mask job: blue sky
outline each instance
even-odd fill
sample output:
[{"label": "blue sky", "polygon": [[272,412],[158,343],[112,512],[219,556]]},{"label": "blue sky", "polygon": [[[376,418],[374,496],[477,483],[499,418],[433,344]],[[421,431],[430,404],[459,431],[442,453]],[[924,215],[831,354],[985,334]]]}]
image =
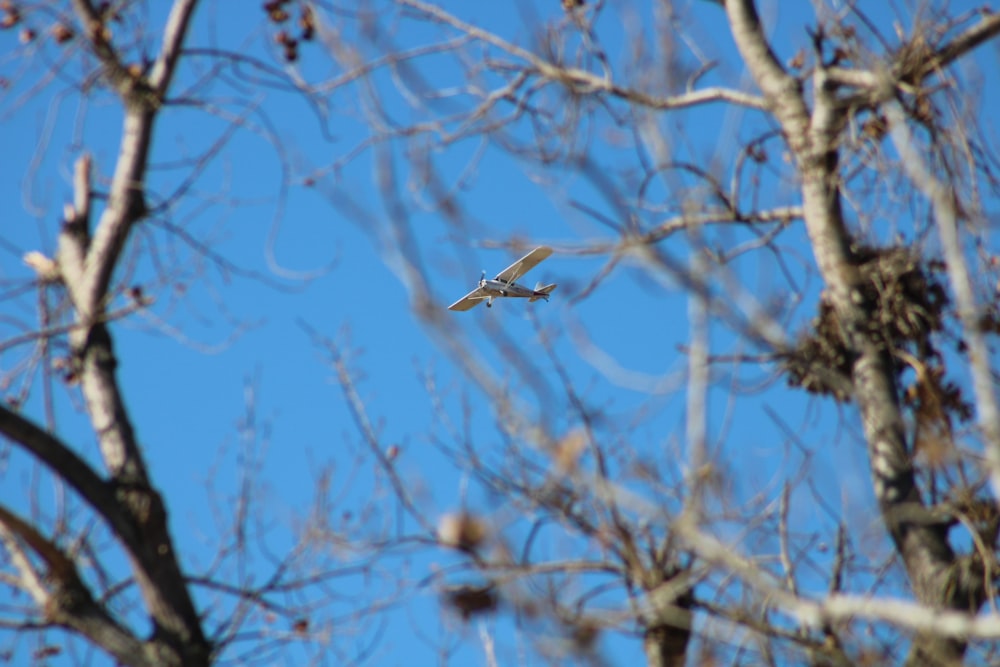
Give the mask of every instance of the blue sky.
[{"label": "blue sky", "polygon": [[[126,261],[133,282],[157,299],[153,308],[114,325],[122,383],[156,483],[169,501],[174,536],[192,572],[207,563],[239,483],[239,465],[250,454],[258,457],[259,500],[276,544],[286,544],[310,509],[320,471],[329,470],[336,511],[357,517],[366,501],[389,502],[384,480],[367,454],[328,359],[301,323],[342,345],[382,445],[402,448],[397,467],[429,518],[464,505],[513,526],[512,510],[447,462],[435,444],[471,404],[471,434],[486,451],[503,446],[489,400],[453,360],[439,329],[423,325],[411,310],[412,286],[404,282],[387,236],[393,227],[370,150],[333,172],[329,166],[365,136],[361,99],[351,88],[330,96],[329,116],[321,118],[297,96],[263,85],[218,80],[192,91],[211,105],[167,110],[156,134],[150,187],[163,196],[190,175],[190,159],[222,138],[234,117],[242,126],[212,158],[182,202],[136,231]],[[526,163],[474,138],[445,147],[433,146],[428,151],[447,186],[468,175],[457,195],[460,223],[420,208],[416,176],[399,144],[392,151],[412,237],[434,301],[444,308],[471,288],[482,270],[494,274],[519,255],[487,244],[517,238],[527,245],[551,244],[557,252],[524,279],[560,283],[551,303],[502,302],[465,313],[445,313],[448,328],[510,391],[525,411],[560,437],[574,427],[566,396],[537,331],[544,330],[578,392],[608,419],[600,430],[678,475],[684,460],[684,355],[678,350],[688,339],[688,296],[675,279],[637,263],[622,265],[586,299],[573,299],[602,268],[607,256],[579,255],[580,247],[617,238],[586,210],[614,216],[616,207],[584,171]],[[31,249],[52,255],[63,202],[70,200],[71,166],[83,147],[94,155],[100,185],[110,175],[117,148],[120,112],[106,92],[82,102],[73,87],[75,64],[39,91],[33,87],[62,51],[50,46],[18,46],[15,32],[0,32],[0,73],[11,85],[0,93],[0,198],[10,203],[3,216],[0,277],[6,289],[31,277],[20,256]],[[872,507],[867,467],[853,411],[785,389],[766,367],[720,368],[711,394],[710,451],[738,498],[778,496],[781,483],[804,462],[798,447],[767,413],[782,415],[789,430],[810,444],[809,479],[844,517]],[[759,116],[718,106],[658,118],[674,158],[726,171],[735,146],[765,127]],[[280,66],[262,11],[228,0],[201,7],[189,46],[237,49]],[[537,48],[540,27],[563,21],[559,3],[445,3],[447,9],[524,47]],[[712,2],[678,3],[690,43],[676,45],[720,61],[703,83],[746,83],[719,10]],[[433,585],[411,591],[417,600],[388,615],[394,630],[380,646],[376,664],[412,664],[413,653],[435,660],[426,642],[407,638],[406,628],[418,627],[433,639],[452,626],[439,614]],[[616,70],[624,73],[637,41],[622,43],[623,26],[642,25],[648,58],[656,56],[650,7],[612,2],[597,30]],[[790,329],[812,314],[819,286],[802,230],[793,227],[779,238],[805,302],[786,322]],[[595,170],[617,180],[635,156],[620,145],[631,140],[628,128],[603,121],[590,124]],[[803,27],[816,22],[807,4],[763,3],[783,61],[809,41]],[[7,452],[0,501],[19,508],[30,495],[50,510],[56,500],[32,465]],[[762,301],[789,293],[781,269],[767,253],[750,253],[732,264],[734,275]],[[93,461],[97,453],[75,393],[56,387],[57,431]],[[14,334],[35,317],[36,295],[30,291],[0,305],[0,338]],[[441,31],[387,14],[383,29],[401,49],[435,40]],[[15,378],[10,393],[32,378],[26,413],[42,415],[41,377],[15,373],[26,349],[0,354],[0,373]],[[316,84],[339,74],[317,44],[303,45],[295,75]],[[425,581],[432,565],[455,561],[448,553],[428,549],[393,560],[411,582]],[[179,226],[244,272],[228,272],[177,240],[163,225]],[[796,524],[832,523],[801,485],[793,508]],[[417,117],[381,72],[374,81],[398,119]],[[433,86],[459,83],[454,66],[440,59],[419,70]],[[730,329],[713,320],[713,353],[755,352],[737,345]],[[691,178],[678,174],[647,192],[673,207],[671,187],[693,187]],[[775,203],[798,199],[766,169],[764,196]],[[619,640],[607,647],[613,665],[637,656],[639,643]],[[173,91],[180,96],[204,70],[193,60],[180,73]],[[677,236],[661,250],[686,265],[691,245]],[[710,239],[729,248],[751,238],[740,230],[722,230]],[[459,664],[482,664],[473,626]],[[248,391],[253,397],[257,429],[252,439],[244,430]],[[506,340],[531,370],[518,369],[498,348]],[[553,558],[576,547],[572,538],[552,537]],[[423,377],[432,376],[446,412],[438,413]],[[335,196],[353,196],[359,215],[347,216]],[[162,5],[151,2],[147,25],[160,26]],[[880,2],[871,17],[889,27]],[[394,515],[381,504],[374,524]],[[581,331],[600,353],[579,345]],[[980,62],[995,64],[995,54],[979,53]],[[660,381],[671,387],[667,393],[648,389]],[[364,590],[356,578],[347,578],[346,587]],[[514,135],[529,141],[522,124]]]}]

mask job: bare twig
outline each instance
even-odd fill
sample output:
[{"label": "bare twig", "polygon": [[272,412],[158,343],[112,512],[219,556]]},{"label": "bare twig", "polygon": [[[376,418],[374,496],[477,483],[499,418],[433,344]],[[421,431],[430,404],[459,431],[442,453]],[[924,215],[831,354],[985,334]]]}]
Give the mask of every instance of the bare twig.
[{"label": "bare twig", "polygon": [[925,193],[932,205],[949,278],[957,304],[958,315],[968,347],[969,365],[977,407],[979,425],[984,437],[986,458],[988,463],[994,498],[1000,499],[1000,414],[993,382],[991,357],[987,343],[980,325],[980,309],[976,300],[971,277],[959,236],[960,216],[956,205],[957,195],[953,190],[934,175],[914,145],[907,123],[906,117],[899,105],[894,103],[885,106],[885,112],[890,124],[890,132],[901,157],[901,163],[915,186]]}]

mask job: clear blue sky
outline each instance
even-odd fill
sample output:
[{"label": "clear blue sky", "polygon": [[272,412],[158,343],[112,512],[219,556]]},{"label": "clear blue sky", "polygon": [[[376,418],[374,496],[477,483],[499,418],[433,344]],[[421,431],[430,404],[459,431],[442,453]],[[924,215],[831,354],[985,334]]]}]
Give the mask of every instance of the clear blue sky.
[{"label": "clear blue sky", "polygon": [[[256,400],[260,497],[277,545],[308,515],[320,470],[330,469],[337,515],[375,497],[389,502],[384,479],[374,470],[323,350],[312,343],[300,321],[344,345],[382,444],[401,447],[398,466],[430,518],[464,504],[506,522],[513,511],[451,467],[433,445],[446,429],[421,377],[433,375],[449,418],[461,424],[463,398],[474,406],[470,433],[486,448],[503,444],[484,394],[455,366],[433,330],[420,324],[384,239],[390,226],[369,151],[332,176],[326,168],[365,135],[356,95],[337,94],[325,122],[295,95],[253,85],[234,87],[218,82],[196,92],[217,106],[167,110],[157,130],[149,186],[165,194],[190,174],[188,160],[218,140],[236,113],[242,125],[198,177],[186,199],[162,219],[183,227],[224,258],[264,279],[226,272],[182,244],[153,219],[134,233],[126,264],[135,258],[134,281],[157,299],[151,310],[114,325],[121,380],[155,480],[169,502],[174,536],[190,572],[205,567],[239,481],[238,464],[247,452],[242,425],[249,386]],[[538,169],[489,146],[459,193],[464,227],[413,209],[409,222],[434,301],[443,309],[473,286],[481,271],[496,273],[518,255],[481,244],[512,239],[553,245],[558,251],[524,279],[560,283],[550,303],[498,302],[494,308],[447,314],[449,326],[554,436],[566,433],[568,403],[536,332],[544,328],[579,393],[608,417],[601,430],[608,438],[627,433],[626,443],[677,472],[683,447],[684,390],[648,391],[655,382],[682,379],[686,360],[677,347],[688,339],[687,295],[674,281],[656,282],[639,266],[622,266],[587,299],[572,299],[600,270],[608,257],[581,257],[570,251],[587,243],[614,240],[615,234],[571,203],[580,202],[608,214],[613,208],[581,173]],[[63,203],[69,200],[71,167],[82,148],[94,154],[100,184],[113,170],[121,115],[109,95],[97,92],[83,105],[71,84],[75,67],[40,91],[32,90],[60,49],[17,46],[16,32],[0,32],[0,73],[11,85],[0,93],[0,200],[5,201],[0,266],[5,288],[30,276],[20,256],[31,249],[52,255]],[[870,482],[854,413],[789,391],[765,369],[742,369],[734,379],[723,366],[712,394],[711,433],[717,466],[732,476],[734,495],[778,497],[781,481],[798,469],[803,457],[763,408],[780,413],[791,430],[812,444],[811,481],[846,516],[871,505]],[[735,145],[763,126],[753,115],[707,106],[665,120],[675,158],[727,169]],[[271,60],[273,29],[264,25],[258,3],[230,2],[204,3],[189,46],[229,48]],[[433,585],[412,592],[417,602],[389,615],[393,630],[381,644],[374,664],[430,664],[435,658],[426,642],[408,633],[416,625],[433,640],[443,633]],[[534,49],[541,25],[562,21],[559,2],[543,3],[441,3],[467,20]],[[679,3],[694,48],[720,63],[704,83],[745,83],[720,11],[712,2]],[[26,512],[25,498],[37,496],[40,508],[51,508],[55,497],[25,461],[6,452],[0,501]],[[815,23],[808,3],[763,3],[784,60],[809,41],[804,27]],[[653,25],[646,2],[629,11],[616,4],[597,29],[617,71],[623,73],[634,43],[622,43],[622,19],[637,18],[648,37]],[[81,415],[79,396],[57,387],[57,431],[94,461],[94,438]],[[812,260],[801,231],[793,229],[780,237],[806,301],[793,322],[812,316],[819,279],[803,277]],[[754,254],[734,265],[746,288],[762,297],[787,285],[771,256]],[[618,126],[593,126],[597,170],[615,171],[635,158],[613,147]],[[36,316],[34,292],[0,304],[0,339],[16,333]],[[443,175],[454,179],[482,147],[470,139],[432,153]],[[300,73],[309,82],[338,75],[316,44],[302,47]],[[386,24],[400,47],[425,44],[439,32],[405,22]],[[450,554],[428,550],[406,561],[410,581],[424,581],[430,564],[453,562]],[[811,504],[805,484],[792,511],[799,526],[830,519]],[[354,196],[364,215],[350,219],[323,194],[336,187]],[[524,376],[496,349],[502,339],[512,342],[537,374]],[[8,394],[28,380],[14,372],[24,348],[0,354],[0,373],[16,379]],[[713,353],[742,352],[725,326],[713,323]],[[637,654],[638,642],[606,644],[611,663],[626,664]],[[180,95],[205,69],[190,60],[173,88]],[[400,190],[412,196],[411,171],[396,149]],[[37,371],[26,412],[41,416],[41,385]],[[432,85],[456,73],[445,65],[421,70]],[[470,625],[471,646],[455,664],[483,664]],[[602,354],[592,354],[575,343],[571,332],[582,330]],[[687,246],[679,239],[662,250],[686,264]],[[161,26],[162,3],[150,3],[148,25]],[[996,90],[995,56],[977,56],[993,68],[984,90]],[[872,17],[890,27],[879,2]],[[733,245],[742,237],[735,231],[719,239]],[[399,118],[411,114],[392,96]],[[555,558],[571,543],[552,544]],[[786,201],[790,193],[774,191],[774,202]]]}]

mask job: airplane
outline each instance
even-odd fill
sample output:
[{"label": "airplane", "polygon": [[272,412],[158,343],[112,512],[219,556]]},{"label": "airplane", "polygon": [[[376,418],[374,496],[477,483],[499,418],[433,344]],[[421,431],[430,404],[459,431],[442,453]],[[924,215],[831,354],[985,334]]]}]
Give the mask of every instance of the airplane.
[{"label": "airplane", "polygon": [[536,248],[507,268],[502,271],[492,280],[486,280],[484,270],[476,288],[458,301],[449,306],[449,310],[467,311],[485,300],[487,307],[492,307],[493,299],[501,297],[517,297],[528,298],[530,303],[540,299],[548,300],[551,292],[556,288],[556,284],[543,285],[539,282],[533,289],[518,284],[514,281],[552,254],[553,250],[549,247],[541,246]]}]

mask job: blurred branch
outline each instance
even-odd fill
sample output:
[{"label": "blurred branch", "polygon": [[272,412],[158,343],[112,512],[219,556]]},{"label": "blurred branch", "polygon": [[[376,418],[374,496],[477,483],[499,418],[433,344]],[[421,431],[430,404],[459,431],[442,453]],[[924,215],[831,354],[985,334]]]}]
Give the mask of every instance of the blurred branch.
[{"label": "blurred branch", "polygon": [[69,447],[54,436],[39,428],[35,424],[0,403],[0,432],[16,445],[22,448],[48,467],[53,473],[65,481],[90,505],[107,520],[118,535],[126,542],[135,540],[131,528],[121,520],[120,513],[111,488],[106,481],[100,478],[87,462],[82,459]]},{"label": "blurred branch", "polygon": [[994,499],[1000,499],[1000,411],[995,393],[990,350],[981,326],[981,310],[977,303],[970,273],[959,236],[961,218],[956,191],[936,177],[914,145],[905,114],[898,103],[889,103],[884,109],[894,143],[900,155],[902,165],[913,184],[925,194],[931,203],[950,282],[957,304],[958,318],[962,325],[962,334],[968,346],[969,365],[978,412],[978,422],[984,436],[986,459],[988,463]]},{"label": "blurred branch", "polygon": [[496,34],[466,22],[436,6],[419,0],[399,0],[402,5],[419,11],[436,21],[450,26],[476,39],[496,47],[529,63],[535,72],[544,78],[565,85],[578,94],[606,93],[630,103],[656,110],[682,109],[709,103],[727,102],[762,111],[767,108],[763,98],[733,89],[722,87],[712,87],[666,97],[655,97],[639,90],[618,85],[609,78],[580,69],[551,63],[547,60],[501,38]]},{"label": "blurred branch", "polygon": [[181,52],[188,30],[191,18],[199,0],[175,0],[171,8],[164,33],[161,50],[149,74],[149,83],[159,99],[164,98],[175,73]]},{"label": "blurred branch", "polygon": [[799,206],[789,206],[766,210],[754,211],[745,213],[738,211],[725,209],[717,212],[711,212],[679,215],[671,218],[661,223],[641,236],[643,242],[653,243],[663,240],[676,231],[694,228],[704,225],[724,223],[739,224],[773,224],[786,225],[803,217],[803,209]]},{"label": "blurred branch", "polygon": [[72,0],[72,6],[83,27],[83,32],[87,39],[92,50],[101,62],[104,68],[103,74],[119,94],[124,97],[132,87],[133,78],[125,64],[121,60],[111,41],[111,32],[105,24],[109,18],[106,5],[98,9],[91,0]]},{"label": "blurred branch", "polygon": [[[913,457],[908,446],[897,377],[884,343],[865,327],[875,308],[863,295],[864,280],[859,271],[843,209],[838,164],[845,110],[823,67],[814,69],[812,109],[807,106],[800,83],[783,69],[771,49],[752,0],[727,0],[725,5],[736,42],[752,75],[769,99],[771,109],[785,131],[786,140],[797,161],[801,184],[804,218],[817,265],[827,287],[827,295],[854,360],[851,364],[853,398],[860,412],[873,479],[873,488],[883,521],[903,561],[912,588],[918,600],[931,608],[978,609],[984,582],[958,586],[953,583],[961,567],[944,531],[924,523],[905,520],[902,516],[923,511],[924,501],[916,482]],[[912,663],[950,664],[964,656],[966,645],[963,638],[928,632],[917,636],[909,649]],[[821,35],[813,35],[817,57],[821,57]]]},{"label": "blurred branch", "polygon": [[940,609],[914,602],[870,595],[855,595],[831,593],[818,600],[797,595],[781,583],[774,574],[754,564],[753,560],[738,550],[699,530],[688,517],[683,517],[674,523],[674,527],[699,556],[731,572],[763,595],[775,607],[810,628],[821,629],[831,624],[866,619],[882,621],[908,631],[929,633],[937,637],[959,640],[970,638],[993,640],[1000,639],[1000,614],[978,614]]},{"label": "blurred branch", "polygon": [[[83,635],[124,664],[133,665],[156,665],[155,654],[125,628],[114,620],[101,605],[97,604],[80,578],[75,565],[57,546],[43,536],[31,525],[0,505],[0,538],[20,576],[20,584],[33,598],[48,622],[69,627]],[[44,573],[36,569],[27,552],[28,548],[47,566]]]},{"label": "blurred branch", "polygon": [[104,23],[111,17],[106,8],[97,9],[89,0],[72,0],[92,46],[122,101],[124,118],[117,161],[103,212],[91,236],[90,228],[90,159],[86,155],[78,161],[73,208],[69,208],[58,241],[58,256],[64,284],[74,308],[76,326],[68,331],[72,357],[72,372],[79,377],[91,424],[99,443],[101,454],[113,481],[115,506],[99,508],[121,537],[131,557],[136,580],[156,631],[156,649],[163,664],[208,664],[211,651],[173,549],[163,499],[152,486],[116,374],[117,364],[111,334],[105,322],[110,284],[127,239],[134,225],[146,215],[145,183],[157,112],[176,68],[196,0],[174,0],[151,79],[146,81],[142,72],[124,66],[111,43],[111,32]]},{"label": "blurred branch", "polygon": [[938,72],[969,52],[1000,33],[1000,14],[983,7],[982,19],[943,45],[936,48],[925,42],[925,33],[918,30],[897,54],[887,71],[881,71],[833,66],[823,68],[830,82],[849,87],[866,89],[876,95],[867,102],[871,104],[879,104],[889,101],[899,85],[918,86],[928,77]]},{"label": "blurred branch", "polygon": [[420,512],[400,476],[386,449],[379,441],[364,404],[356,389],[352,375],[347,366],[339,347],[329,338],[322,337],[304,321],[300,321],[299,325],[313,340],[314,344],[320,345],[327,350],[351,414],[365,443],[378,462],[380,467],[387,476],[399,501],[415,521],[429,534],[433,535],[436,531],[435,526]]},{"label": "blurred branch", "polygon": [[[14,336],[0,342],[0,352],[25,344],[39,340],[48,339],[75,331],[85,327],[83,323],[76,322],[33,331],[18,336]],[[151,301],[147,298],[128,305],[119,309],[104,313],[100,321],[106,323],[122,319],[149,306]]]}]

